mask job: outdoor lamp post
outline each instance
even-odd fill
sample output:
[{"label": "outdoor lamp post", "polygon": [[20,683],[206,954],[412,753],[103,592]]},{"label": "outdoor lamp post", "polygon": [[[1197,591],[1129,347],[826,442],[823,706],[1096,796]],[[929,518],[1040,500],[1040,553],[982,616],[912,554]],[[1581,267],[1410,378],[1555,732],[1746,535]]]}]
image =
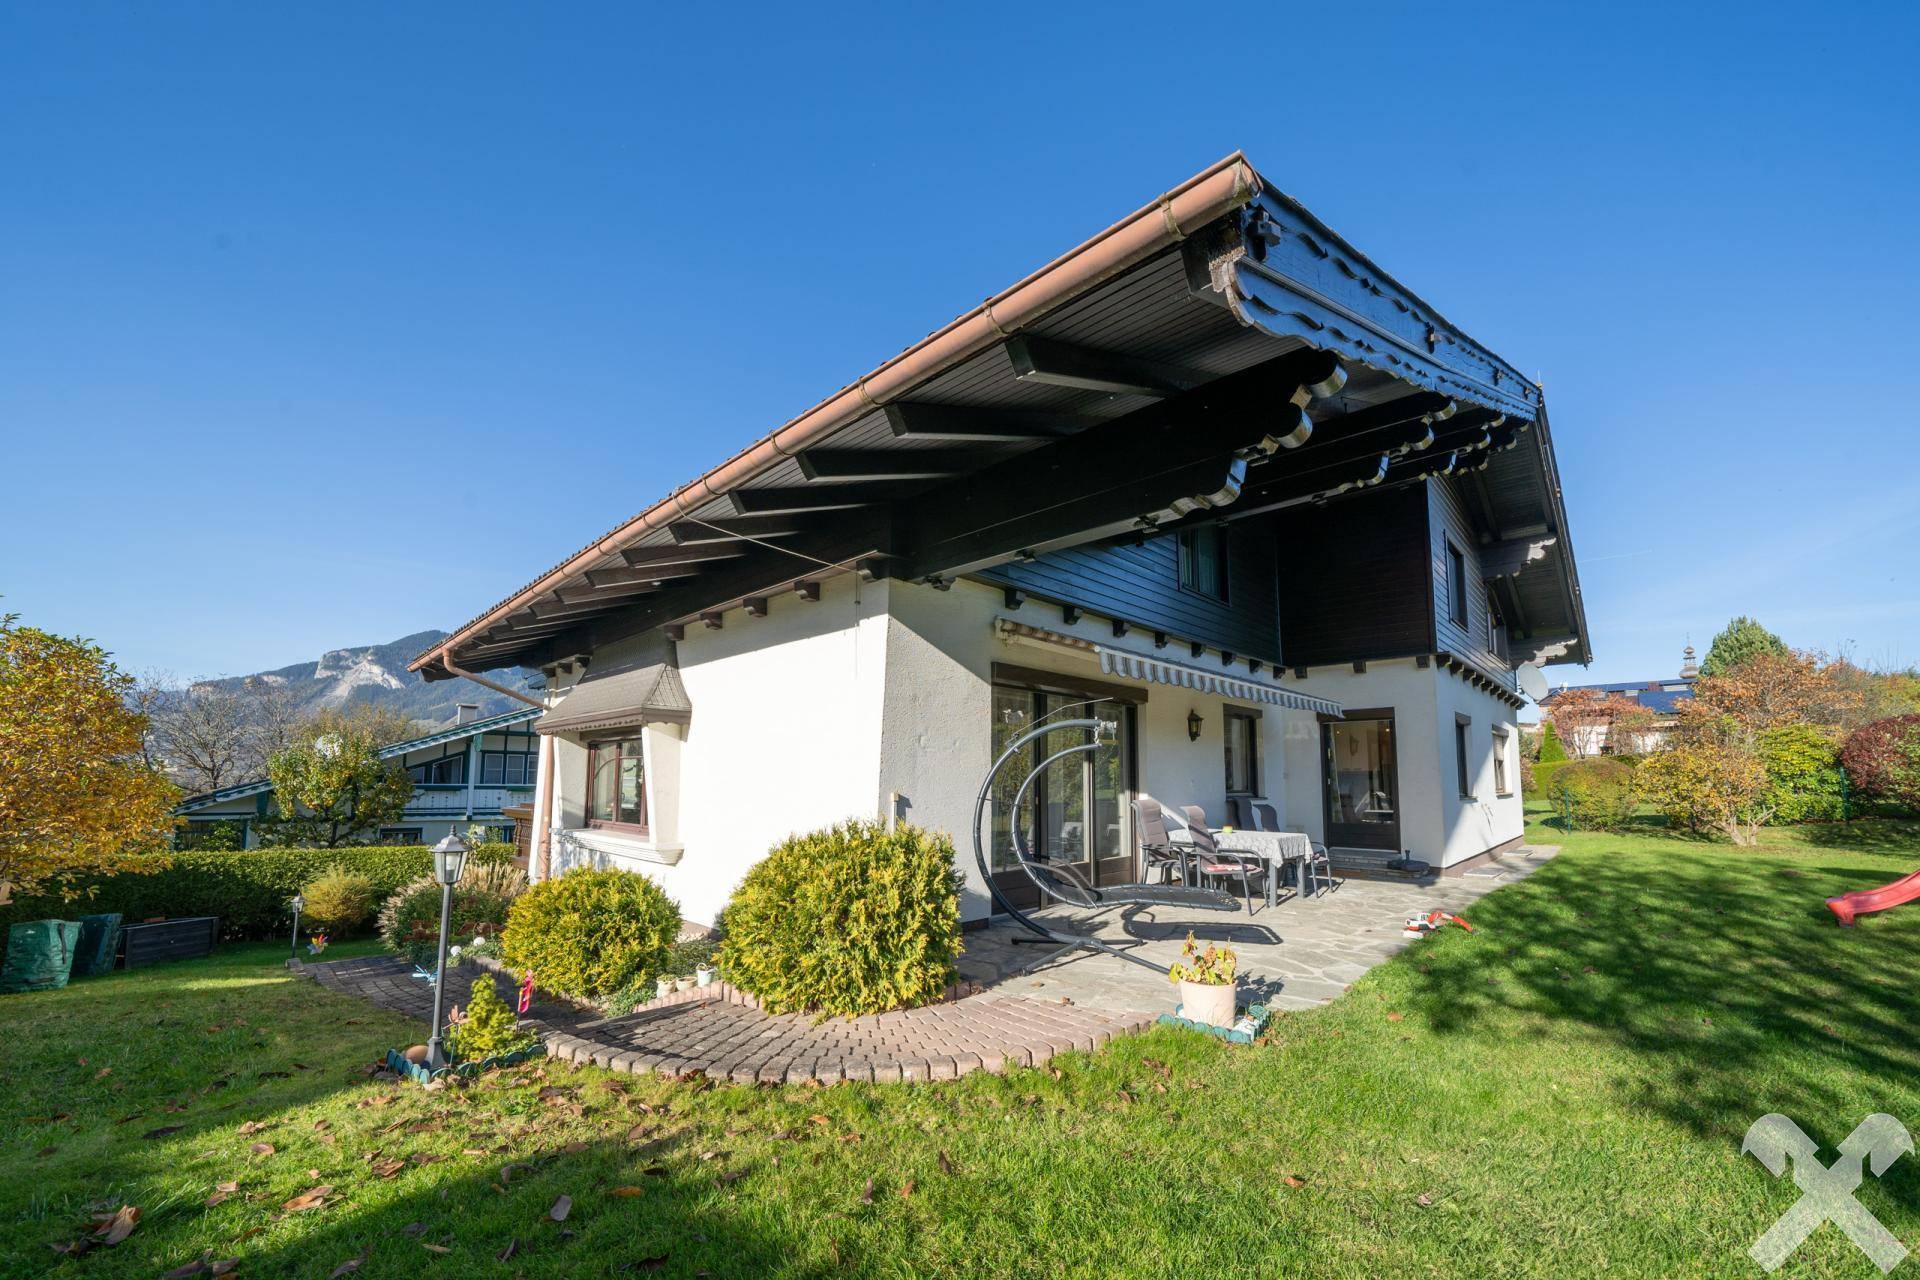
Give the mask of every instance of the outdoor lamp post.
[{"label": "outdoor lamp post", "polygon": [[290,959],[297,958],[298,940],[300,929],[300,916],[304,906],[304,897],[297,892],[290,900],[289,904],[291,908],[293,917],[292,932],[290,943]]},{"label": "outdoor lamp post", "polygon": [[431,1036],[428,1044],[427,1067],[433,1070],[448,1066],[443,1041],[444,990],[451,908],[451,890],[461,877],[469,848],[458,836],[450,832],[432,849],[434,874],[442,886],[442,906],[435,975]]}]

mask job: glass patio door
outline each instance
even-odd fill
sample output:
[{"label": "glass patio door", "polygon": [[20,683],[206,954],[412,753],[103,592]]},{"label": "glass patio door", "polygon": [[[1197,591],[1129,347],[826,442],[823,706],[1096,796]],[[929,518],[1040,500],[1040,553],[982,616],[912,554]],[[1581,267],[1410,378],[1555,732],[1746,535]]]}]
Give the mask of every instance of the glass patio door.
[{"label": "glass patio door", "polygon": [[1323,722],[1324,770],[1327,842],[1330,846],[1400,851],[1396,744],[1392,712],[1348,712],[1345,719]]},{"label": "glass patio door", "polygon": [[[996,685],[993,692],[992,753],[996,759],[1012,740],[1036,725],[1041,718],[1066,707],[1060,718],[1096,718],[1117,723],[1118,733],[1089,753],[1078,753],[1051,764],[1028,792],[1022,832],[1030,850],[1042,861],[1063,866],[1094,886],[1130,881],[1135,871],[1130,824],[1131,783],[1129,779],[1131,708],[1122,703],[1102,700],[1085,707],[1083,697]],[[1038,906],[1039,890],[1015,863],[1009,818],[1015,793],[1037,761],[1092,738],[1086,729],[1056,729],[1029,743],[999,775],[990,803],[991,863],[996,885],[1018,906]]]}]

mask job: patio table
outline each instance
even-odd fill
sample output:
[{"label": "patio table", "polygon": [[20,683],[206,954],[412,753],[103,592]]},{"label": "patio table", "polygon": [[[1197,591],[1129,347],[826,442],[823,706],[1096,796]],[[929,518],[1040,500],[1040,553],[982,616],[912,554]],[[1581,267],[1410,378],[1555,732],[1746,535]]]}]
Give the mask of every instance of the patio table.
[{"label": "patio table", "polygon": [[1259,857],[1268,864],[1267,885],[1267,907],[1276,905],[1279,867],[1288,863],[1300,864],[1295,873],[1301,896],[1308,896],[1307,878],[1304,872],[1304,864],[1312,855],[1312,843],[1305,833],[1235,829],[1214,831],[1215,845],[1222,851]]}]

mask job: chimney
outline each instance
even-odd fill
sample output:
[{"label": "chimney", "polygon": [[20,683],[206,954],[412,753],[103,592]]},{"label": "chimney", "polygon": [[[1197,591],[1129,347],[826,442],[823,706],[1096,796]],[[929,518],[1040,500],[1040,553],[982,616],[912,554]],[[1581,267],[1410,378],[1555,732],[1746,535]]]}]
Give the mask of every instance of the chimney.
[{"label": "chimney", "polygon": [[1699,670],[1695,657],[1695,649],[1689,644],[1684,648],[1683,661],[1679,673],[1681,678],[1689,680],[1697,678]]},{"label": "chimney", "polygon": [[469,724],[479,719],[479,704],[473,703],[461,703],[457,705],[455,721],[456,726]]}]

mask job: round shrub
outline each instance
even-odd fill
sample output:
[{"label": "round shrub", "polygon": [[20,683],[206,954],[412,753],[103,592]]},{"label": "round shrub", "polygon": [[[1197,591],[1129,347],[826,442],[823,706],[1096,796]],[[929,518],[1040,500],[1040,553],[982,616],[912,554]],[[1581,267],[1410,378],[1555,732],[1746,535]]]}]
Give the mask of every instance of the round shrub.
[{"label": "round shrub", "polygon": [[365,873],[334,864],[300,890],[304,901],[303,920],[317,930],[346,934],[357,930],[373,912],[377,894],[372,879]]},{"label": "round shrub", "polygon": [[490,1057],[503,1056],[532,1046],[538,1038],[531,1032],[520,1030],[515,1012],[500,996],[492,974],[482,974],[470,987],[470,999],[463,1016],[451,1029],[449,1048],[456,1059],[465,1062],[478,1062]]},{"label": "round shrub", "polygon": [[758,997],[769,1012],[807,1011],[852,1016],[927,1003],[941,996],[954,979],[959,946],[959,880],[950,838],[903,824],[890,832],[879,822],[854,820],[829,829],[789,838],[750,870],[725,910],[719,968],[726,980]]},{"label": "round shrub", "polygon": [[1863,796],[1913,812],[1920,812],[1920,713],[1877,720],[1858,729],[1848,737],[1841,752],[1842,765],[1854,789]]},{"label": "round shrub", "polygon": [[1817,726],[1796,724],[1776,727],[1758,734],[1757,753],[1770,781],[1766,804],[1772,809],[1772,822],[1785,824],[1838,820],[1843,817],[1845,777],[1839,761],[1839,749],[1831,732]]},{"label": "round shrub", "polygon": [[[422,965],[436,960],[442,895],[439,882],[430,874],[405,885],[386,900],[378,916],[378,931],[389,949]],[[452,894],[449,944],[464,944],[475,938],[490,938],[504,930],[512,903],[511,878],[492,873],[479,878],[481,882],[469,885],[479,868],[470,868]],[[518,870],[508,867],[515,877]]]},{"label": "round shrub", "polygon": [[1614,830],[1625,824],[1631,815],[1634,803],[1632,766],[1618,759],[1595,757],[1571,762],[1555,767],[1547,784],[1547,795],[1566,820],[1574,827],[1593,830]]},{"label": "round shrub", "polygon": [[598,996],[648,981],[661,972],[681,926],[679,908],[651,879],[638,873],[577,867],[560,876],[532,885],[513,902],[501,940],[502,958],[517,973],[533,972],[540,988],[578,997]]}]

